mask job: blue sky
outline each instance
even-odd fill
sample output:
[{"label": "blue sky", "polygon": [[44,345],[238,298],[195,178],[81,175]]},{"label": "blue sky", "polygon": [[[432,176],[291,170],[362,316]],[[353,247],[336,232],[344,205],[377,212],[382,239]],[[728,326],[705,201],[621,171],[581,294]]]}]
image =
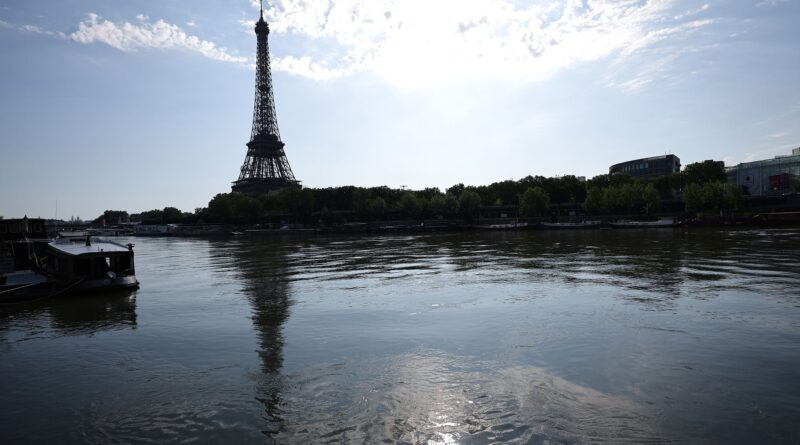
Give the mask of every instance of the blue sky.
[{"label": "blue sky", "polygon": [[[265,6],[272,31],[270,39],[278,120],[293,173],[307,186],[378,185],[443,188],[459,182],[481,184],[529,175],[604,174],[611,163],[672,152],[685,164],[706,159],[723,160],[729,165],[788,153],[800,144],[800,1],[564,0],[276,0]],[[115,0],[0,0],[0,216],[51,216],[93,218],[106,209],[145,210],[173,205],[187,212],[206,204],[214,194],[228,191],[242,163],[250,133],[254,80],[255,37],[251,27],[259,12],[255,1],[172,0],[141,2]]]}]

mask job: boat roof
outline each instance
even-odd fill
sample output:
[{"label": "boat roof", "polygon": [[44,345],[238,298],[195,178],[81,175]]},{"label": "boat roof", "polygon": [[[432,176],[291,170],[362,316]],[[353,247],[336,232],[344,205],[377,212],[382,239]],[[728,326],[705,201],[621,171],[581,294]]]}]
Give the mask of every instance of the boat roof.
[{"label": "boat roof", "polygon": [[58,235],[62,237],[84,237],[88,234],[87,233],[86,231],[60,231],[59,230]]},{"label": "boat roof", "polygon": [[88,247],[84,242],[72,242],[68,240],[57,240],[50,243],[49,246],[54,249],[66,254],[73,255],[98,254],[103,253],[121,253],[129,251],[127,247],[113,242],[93,239]]}]

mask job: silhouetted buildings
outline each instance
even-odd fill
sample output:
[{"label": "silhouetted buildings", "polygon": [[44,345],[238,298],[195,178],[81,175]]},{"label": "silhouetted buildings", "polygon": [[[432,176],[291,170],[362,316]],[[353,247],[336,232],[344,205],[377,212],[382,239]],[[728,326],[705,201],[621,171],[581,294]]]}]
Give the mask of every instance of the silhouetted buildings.
[{"label": "silhouetted buildings", "polygon": [[25,218],[19,219],[0,219],[0,240],[44,239],[47,239],[47,229],[45,224],[45,220],[37,218]]},{"label": "silhouetted buildings", "polygon": [[795,148],[790,155],[776,156],[776,158],[743,163],[727,168],[728,182],[744,187],[750,196],[777,196],[800,191],[800,148]]},{"label": "silhouetted buildings", "polygon": [[680,172],[680,159],[674,155],[671,154],[667,155],[638,159],[620,163],[613,165],[609,168],[609,174],[622,173],[641,178],[656,177]]}]

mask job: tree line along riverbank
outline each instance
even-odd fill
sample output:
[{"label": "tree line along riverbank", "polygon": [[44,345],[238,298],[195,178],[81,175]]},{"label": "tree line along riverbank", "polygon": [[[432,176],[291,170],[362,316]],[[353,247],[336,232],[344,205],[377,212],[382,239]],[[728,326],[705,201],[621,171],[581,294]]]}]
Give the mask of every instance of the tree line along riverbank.
[{"label": "tree line along riverbank", "polygon": [[548,221],[638,219],[655,219],[659,217],[670,217],[714,224],[749,223],[756,214],[800,210],[800,200],[797,193],[771,198],[748,196],[745,189],[726,182],[726,175],[723,167],[712,160],[688,165],[682,172],[649,179],[638,179],[625,174],[600,175],[586,181],[570,175],[558,177],[528,176],[519,180],[507,180],[479,186],[454,185],[443,191],[437,188],[410,190],[385,187],[360,187],[350,186],[323,188],[291,187],[271,194],[254,197],[236,193],[219,193],[210,200],[207,207],[199,208],[190,213],[171,207],[134,214],[119,210],[108,210],[93,220],[94,224],[114,224],[131,221],[147,224],[220,224],[267,227],[291,226],[313,228],[342,226],[346,224],[375,224],[397,222],[407,226],[429,221],[460,227],[499,220],[522,219],[533,223],[544,220]]}]

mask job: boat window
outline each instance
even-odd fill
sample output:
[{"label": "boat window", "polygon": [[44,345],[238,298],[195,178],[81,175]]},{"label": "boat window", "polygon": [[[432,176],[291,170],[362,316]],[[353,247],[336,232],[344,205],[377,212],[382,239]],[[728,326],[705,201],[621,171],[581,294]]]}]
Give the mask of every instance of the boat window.
[{"label": "boat window", "polygon": [[95,278],[100,278],[104,277],[109,270],[109,262],[108,264],[109,259],[106,257],[97,257],[92,260],[92,267],[93,265],[92,276]]},{"label": "boat window", "polygon": [[115,271],[121,272],[125,272],[130,270],[131,268],[131,260],[130,256],[126,255],[122,255],[117,258],[117,263],[118,269]]},{"label": "boat window", "polygon": [[78,259],[75,263],[75,274],[79,276],[84,276],[89,274],[91,269],[91,265],[89,259]]}]

